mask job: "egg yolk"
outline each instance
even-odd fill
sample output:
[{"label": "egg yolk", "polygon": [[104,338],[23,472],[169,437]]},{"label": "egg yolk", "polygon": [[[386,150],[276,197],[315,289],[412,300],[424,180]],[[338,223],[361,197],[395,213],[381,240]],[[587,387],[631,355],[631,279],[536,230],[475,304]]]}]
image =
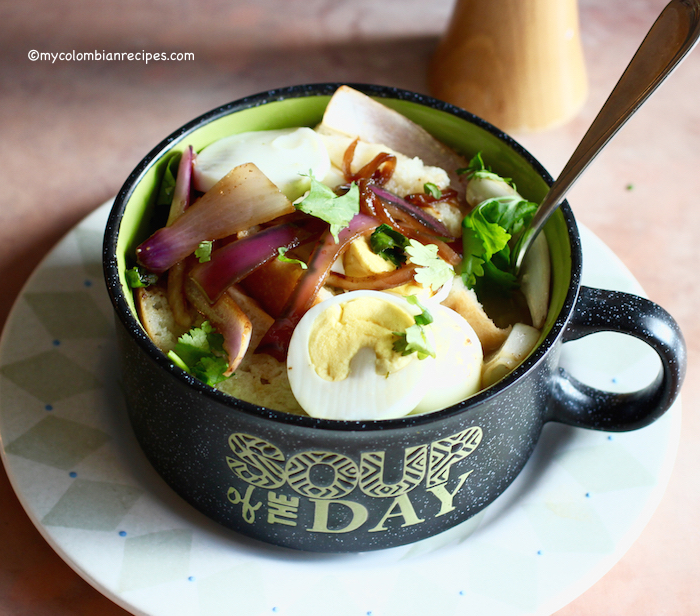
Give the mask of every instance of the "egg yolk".
[{"label": "egg yolk", "polygon": [[[354,277],[361,277],[391,271],[396,268],[387,260],[372,251],[365,237],[359,237],[350,244],[343,257],[343,265],[345,274]],[[387,289],[386,292],[402,296],[415,295],[420,296],[424,294],[424,288],[418,283],[410,282],[391,289]]]},{"label": "egg yolk", "polygon": [[396,304],[373,297],[362,297],[344,303],[330,306],[319,315],[314,322],[309,337],[309,356],[316,373],[322,378],[328,381],[337,381],[346,379],[350,372],[351,361],[362,347],[374,349],[376,359],[375,367],[377,374],[386,375],[396,372],[407,365],[411,361],[411,357],[405,357],[394,351],[393,346],[396,339],[393,332],[403,332],[415,322],[413,316]]}]

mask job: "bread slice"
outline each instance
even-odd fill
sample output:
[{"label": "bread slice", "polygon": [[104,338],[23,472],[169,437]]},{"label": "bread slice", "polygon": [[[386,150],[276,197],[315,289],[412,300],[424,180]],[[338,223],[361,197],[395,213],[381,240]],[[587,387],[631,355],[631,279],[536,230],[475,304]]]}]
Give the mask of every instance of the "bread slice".
[{"label": "bread slice", "polygon": [[[265,354],[257,354],[253,352],[274,320],[252,299],[235,287],[231,287],[228,292],[252,322],[253,329],[249,351],[232,376],[218,384],[216,388],[236,398],[274,410],[298,414],[305,414],[292,394],[287,375],[286,365]],[[173,313],[168,303],[166,289],[159,285],[135,289],[135,295],[138,313],[145,330],[159,349],[166,354],[175,347],[178,337],[187,331],[176,323]],[[195,323],[200,326],[203,319],[200,315]]]},{"label": "bread slice", "polygon": [[512,327],[498,328],[491,318],[486,314],[473,289],[468,289],[464,284],[460,276],[456,276],[447,298],[442,302],[445,306],[454,310],[467,320],[479,338],[485,355],[499,348],[506,340]]}]

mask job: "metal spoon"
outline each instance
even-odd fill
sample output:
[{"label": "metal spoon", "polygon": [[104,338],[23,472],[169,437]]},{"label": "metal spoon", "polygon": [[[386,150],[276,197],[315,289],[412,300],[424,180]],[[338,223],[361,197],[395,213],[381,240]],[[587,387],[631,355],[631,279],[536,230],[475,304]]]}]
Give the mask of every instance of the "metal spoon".
[{"label": "metal spoon", "polygon": [[548,219],[563,201],[568,191],[591,162],[624,124],[641,106],[681,62],[697,43],[700,36],[700,0],[672,0],[664,9],[650,30],[605,103],[564,168],[543,199],[530,225],[521,235],[513,253],[513,263],[517,274],[533,241]]}]

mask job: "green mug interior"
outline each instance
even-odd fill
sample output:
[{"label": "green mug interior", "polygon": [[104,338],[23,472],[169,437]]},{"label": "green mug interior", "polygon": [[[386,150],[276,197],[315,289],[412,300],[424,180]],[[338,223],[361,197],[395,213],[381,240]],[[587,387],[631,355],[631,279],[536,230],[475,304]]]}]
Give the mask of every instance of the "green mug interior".
[{"label": "green mug interior", "polygon": [[[183,130],[165,146],[151,154],[151,160],[141,175],[134,178],[118,231],[116,253],[121,289],[134,318],[138,321],[132,294],[126,283],[125,271],[134,265],[135,248],[151,233],[150,222],[161,179],[173,156],[178,156],[190,145],[197,151],[223,137],[242,132],[300,126],[314,126],[320,122],[330,96],[313,94],[292,98],[283,98],[237,110],[212,120],[195,121],[192,130]],[[438,139],[469,159],[478,152],[482,153],[483,160],[499,175],[512,178],[521,194],[527,199],[539,203],[549,187],[541,173],[503,136],[446,110],[404,99],[379,97],[380,101],[421,125]],[[541,341],[551,329],[561,312],[572,280],[572,251],[566,221],[561,211],[557,211],[544,228],[550,249],[552,268],[552,286],[549,312],[542,333]]]}]

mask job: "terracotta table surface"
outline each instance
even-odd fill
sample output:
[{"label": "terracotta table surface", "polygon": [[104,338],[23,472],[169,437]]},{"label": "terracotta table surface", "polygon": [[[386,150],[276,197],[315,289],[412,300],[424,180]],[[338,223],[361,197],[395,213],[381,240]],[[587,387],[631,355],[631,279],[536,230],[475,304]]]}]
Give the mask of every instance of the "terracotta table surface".
[{"label": "terracotta table surface", "polygon": [[[140,158],[174,128],[215,106],[268,88],[306,82],[337,81],[375,82],[427,93],[427,63],[453,7],[451,0],[256,0],[152,2],[106,0],[101,3],[30,0],[0,3],[0,276],[0,323],[4,321],[24,282],[44,255],[79,220],[115,193]],[[700,326],[696,318],[700,289],[696,265],[700,260],[700,206],[700,51],[696,51],[621,133],[578,184],[569,199],[579,221],[589,227],[619,255],[653,299],[669,310],[682,325],[689,347],[689,370],[683,393],[683,429],[675,468],[661,505],[633,547],[600,581],[562,610],[558,616],[700,614],[700,493],[697,470],[700,466]],[[29,520],[0,469],[0,615],[9,616],[117,615],[126,613],[86,583],[54,553]],[[662,7],[665,0],[581,0],[581,28],[591,89],[585,108],[566,126],[546,133],[514,136],[556,176]],[[103,51],[193,52],[193,62],[31,62],[29,50],[42,52]]]}]

